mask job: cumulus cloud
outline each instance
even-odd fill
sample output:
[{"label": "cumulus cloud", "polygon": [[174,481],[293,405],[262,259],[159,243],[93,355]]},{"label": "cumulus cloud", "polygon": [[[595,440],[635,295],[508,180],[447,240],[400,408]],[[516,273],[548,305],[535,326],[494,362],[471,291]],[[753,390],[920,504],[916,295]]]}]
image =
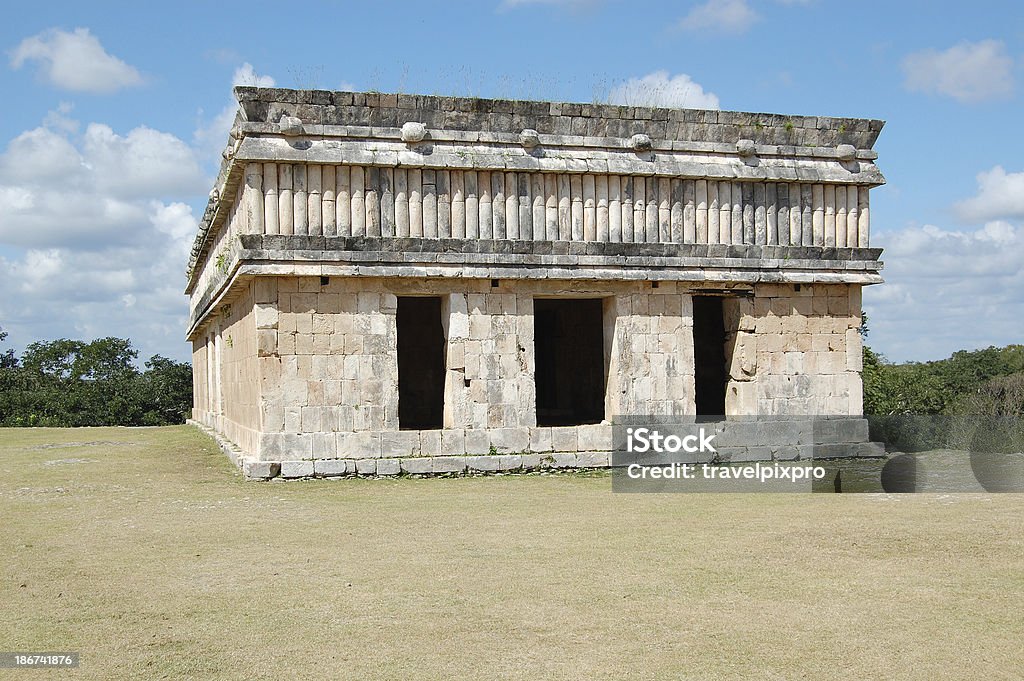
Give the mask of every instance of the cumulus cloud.
[{"label": "cumulus cloud", "polygon": [[144,358],[156,353],[182,360],[189,356],[181,338],[187,314],[183,273],[198,221],[184,200],[204,195],[210,183],[201,172],[194,152],[177,137],[142,126],[121,135],[105,124],[92,123],[77,135],[78,125],[40,126],[15,137],[0,156],[0,248],[0,319],[13,344],[22,347],[31,340],[73,336],[83,338],[112,335],[134,339]]},{"label": "cumulus cloud", "polygon": [[44,248],[60,245],[138,241],[145,237],[135,226],[148,219],[150,200],[188,197],[204,194],[210,182],[203,176],[195,152],[177,137],[142,126],[119,136],[108,125],[93,123],[79,136],[42,126],[22,133],[12,140],[0,157],[0,242],[30,248]]},{"label": "cumulus cloud", "polygon": [[715,94],[705,91],[701,85],[693,81],[689,75],[683,74],[672,76],[665,70],[659,70],[638,78],[631,78],[613,89],[609,95],[609,101],[614,104],[620,104],[628,106],[644,106],[678,108],[719,109],[719,99]]},{"label": "cumulus cloud", "polygon": [[996,218],[1024,218],[1024,172],[1015,172],[1007,173],[1002,166],[997,165],[990,170],[977,174],[978,190],[975,196],[957,203],[954,208],[959,218],[967,222],[979,222]]},{"label": "cumulus cloud", "polygon": [[680,27],[689,31],[699,31],[712,30],[716,32],[743,33],[758,20],[759,16],[750,6],[746,0],[708,0],[704,3],[696,6],[678,23]]},{"label": "cumulus cloud", "polygon": [[948,230],[932,225],[916,226],[893,232],[873,234],[873,244],[884,248],[886,284],[865,288],[863,305],[871,318],[869,344],[896,361],[943,358],[958,350],[1021,342],[1021,320],[1024,316],[1024,299],[1019,295],[1024,288],[1024,227],[1001,220],[994,220],[972,230]]},{"label": "cumulus cloud", "polygon": [[984,40],[976,43],[962,42],[944,51],[929,49],[910,54],[903,61],[906,87],[912,91],[949,96],[965,104],[1006,97],[1013,92],[1013,59],[1007,54],[1005,46],[1001,41]]},{"label": "cumulus cloud", "polygon": [[[239,106],[232,98],[218,113],[208,120],[203,118],[203,111],[199,112],[200,119],[193,136],[194,145],[202,152],[203,160],[212,166],[219,165],[220,155],[227,143],[227,137],[235,118]],[[274,87],[277,83],[272,76],[258,74],[250,63],[246,62],[235,69],[232,79],[232,86]]]},{"label": "cumulus cloud", "polygon": [[245,62],[235,70],[232,80],[232,86],[270,87],[274,87],[276,83],[275,79],[268,75],[263,75],[257,74],[252,64]]},{"label": "cumulus cloud", "polygon": [[123,88],[141,85],[143,81],[141,74],[133,67],[107,52],[96,37],[86,28],[77,28],[70,32],[54,28],[23,40],[10,54],[10,64],[15,70],[30,62],[35,63],[41,76],[54,86],[71,91],[101,94],[114,92]]}]

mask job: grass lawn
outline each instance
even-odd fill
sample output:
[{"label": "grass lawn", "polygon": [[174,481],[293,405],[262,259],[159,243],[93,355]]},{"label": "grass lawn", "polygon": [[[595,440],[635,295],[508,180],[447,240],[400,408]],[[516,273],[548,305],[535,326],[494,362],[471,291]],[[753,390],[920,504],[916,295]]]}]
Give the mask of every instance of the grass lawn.
[{"label": "grass lawn", "polygon": [[81,651],[81,667],[74,672],[0,671],[5,677],[275,679],[285,678],[636,679],[1020,679],[1024,670],[1024,495],[852,495],[612,494],[607,475],[571,475],[245,483],[206,435],[184,427],[0,430],[0,650]]}]

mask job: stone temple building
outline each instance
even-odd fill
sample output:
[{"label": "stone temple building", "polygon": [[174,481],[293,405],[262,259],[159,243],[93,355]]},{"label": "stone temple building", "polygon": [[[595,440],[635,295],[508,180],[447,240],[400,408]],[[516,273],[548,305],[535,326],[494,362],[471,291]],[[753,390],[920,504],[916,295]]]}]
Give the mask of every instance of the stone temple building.
[{"label": "stone temple building", "polygon": [[[869,190],[883,183],[872,147],[884,123],[876,120],[568,103],[236,87],[240,107],[188,266],[190,317],[187,335],[193,346],[195,420],[221,434],[248,477],[418,473],[609,465],[612,423],[618,415],[693,417],[768,415],[857,416],[862,410],[860,315],[862,286],[881,282],[880,250],[869,248]],[[864,444],[868,432],[856,425],[841,440]]]}]

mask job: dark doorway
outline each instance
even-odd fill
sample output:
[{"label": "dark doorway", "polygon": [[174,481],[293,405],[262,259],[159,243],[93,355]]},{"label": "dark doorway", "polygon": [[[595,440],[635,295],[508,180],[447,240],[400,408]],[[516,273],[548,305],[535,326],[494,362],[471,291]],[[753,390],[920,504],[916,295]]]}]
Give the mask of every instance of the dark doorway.
[{"label": "dark doorway", "polygon": [[726,334],[724,326],[723,299],[719,297],[707,296],[694,296],[693,301],[693,324],[696,400],[696,416],[720,417],[725,415],[725,400],[727,379],[725,351]]},{"label": "dark doorway", "polygon": [[603,326],[603,301],[599,299],[534,299],[537,408],[537,426],[567,426],[602,422],[604,415],[605,381]]},{"label": "dark doorway", "polygon": [[437,297],[398,297],[397,325],[399,412],[399,428],[404,429],[435,429],[443,427],[443,416],[445,371],[445,341],[441,318],[441,299]]}]

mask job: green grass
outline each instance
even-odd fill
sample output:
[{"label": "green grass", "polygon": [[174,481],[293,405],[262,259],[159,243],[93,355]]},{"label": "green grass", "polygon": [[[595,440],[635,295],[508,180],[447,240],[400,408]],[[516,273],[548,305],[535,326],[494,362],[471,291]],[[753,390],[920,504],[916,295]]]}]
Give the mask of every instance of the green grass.
[{"label": "green grass", "polygon": [[[1021,533],[1022,495],[612,495],[608,476],[540,476],[245,483],[209,439],[189,427],[0,430],[0,650],[82,651],[82,664],[69,678],[268,679],[295,678],[624,679],[1017,679],[1024,664],[1024,540]],[[58,672],[7,672],[11,678],[44,677]]]}]

